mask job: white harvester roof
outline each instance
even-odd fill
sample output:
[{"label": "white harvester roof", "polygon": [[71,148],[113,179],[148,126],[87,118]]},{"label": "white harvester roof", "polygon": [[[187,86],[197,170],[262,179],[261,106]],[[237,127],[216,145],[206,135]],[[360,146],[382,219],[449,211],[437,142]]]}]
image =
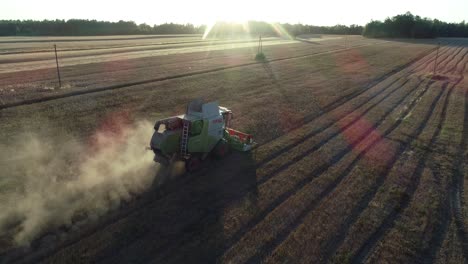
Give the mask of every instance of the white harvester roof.
[{"label": "white harvester roof", "polygon": [[[186,114],[185,114],[183,118],[188,120],[201,119],[209,119],[212,117],[214,117],[218,116],[223,112],[231,111],[224,107],[220,107],[217,101],[207,103],[203,103],[203,101],[199,99],[193,101],[188,105]],[[221,109],[221,113],[220,112]]]}]

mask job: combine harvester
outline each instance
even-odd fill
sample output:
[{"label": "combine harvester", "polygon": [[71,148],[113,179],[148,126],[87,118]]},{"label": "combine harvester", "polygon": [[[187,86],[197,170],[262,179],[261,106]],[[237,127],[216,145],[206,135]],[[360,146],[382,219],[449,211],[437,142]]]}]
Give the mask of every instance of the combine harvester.
[{"label": "combine harvester", "polygon": [[219,158],[223,157],[232,149],[239,151],[250,151],[255,144],[251,135],[229,128],[233,116],[231,111],[224,107],[219,106],[217,102],[204,103],[200,100],[195,100],[188,105],[186,114],[168,118],[157,121],[154,128],[155,130],[150,143],[150,148],[155,153],[154,161],[166,165],[178,160],[185,161],[185,166],[187,171],[192,172],[200,168],[201,162],[211,154]]}]

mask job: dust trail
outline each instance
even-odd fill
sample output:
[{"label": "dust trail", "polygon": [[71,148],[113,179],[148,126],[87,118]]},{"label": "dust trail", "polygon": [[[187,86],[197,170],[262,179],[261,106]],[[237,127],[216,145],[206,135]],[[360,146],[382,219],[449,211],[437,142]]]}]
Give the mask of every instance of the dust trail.
[{"label": "dust trail", "polygon": [[17,245],[27,245],[34,239],[55,228],[72,227],[75,222],[97,218],[109,211],[116,208],[124,201],[130,200],[132,196],[143,191],[151,186],[156,170],[150,151],[145,150],[153,131],[152,124],[145,121],[130,124],[121,122],[99,130],[86,144],[72,138],[50,139],[46,135],[32,134],[23,134],[11,144],[0,146],[0,236],[5,235],[11,236]]}]

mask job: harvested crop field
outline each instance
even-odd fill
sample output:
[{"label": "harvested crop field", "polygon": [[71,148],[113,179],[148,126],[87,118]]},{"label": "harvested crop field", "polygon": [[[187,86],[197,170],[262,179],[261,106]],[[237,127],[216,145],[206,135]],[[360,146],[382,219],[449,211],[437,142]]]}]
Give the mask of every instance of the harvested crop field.
[{"label": "harvested crop field", "polygon": [[[264,45],[267,62],[255,63],[256,41],[250,39],[201,41],[199,37],[181,36],[150,39],[141,38],[112,40],[108,47],[96,40],[66,42],[66,50],[61,52],[63,87],[57,88],[54,60],[44,50],[50,42],[25,39],[14,49],[16,39],[0,40],[0,85],[0,170],[4,176],[0,183],[0,262],[35,263],[99,262],[104,263],[260,263],[462,263],[468,261],[467,212],[468,198],[465,193],[468,143],[468,81],[464,78],[468,71],[468,39],[445,39],[418,41],[366,39],[358,36],[291,39],[266,39]],[[183,112],[187,103],[196,98],[217,101],[234,112],[233,128],[253,134],[259,145],[250,153],[232,153],[223,160],[209,160],[200,172],[183,174],[159,184],[166,172],[152,163],[152,153],[144,150],[149,142],[155,120]],[[432,76],[439,41],[441,45],[438,55],[437,77]]]}]

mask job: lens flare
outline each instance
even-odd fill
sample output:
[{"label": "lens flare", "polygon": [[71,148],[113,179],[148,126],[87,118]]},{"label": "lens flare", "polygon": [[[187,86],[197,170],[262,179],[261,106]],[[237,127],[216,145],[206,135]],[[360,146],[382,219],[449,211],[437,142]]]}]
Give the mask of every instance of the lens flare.
[{"label": "lens flare", "polygon": [[[250,35],[254,33],[251,29],[250,26],[251,23],[255,23],[255,21],[248,21],[246,20],[242,22],[233,22],[213,21],[207,24],[207,25],[204,33],[202,39],[206,39],[210,34],[211,33],[215,33],[211,35],[217,36],[216,35],[216,28],[219,28],[219,26],[229,26],[234,29],[238,26],[241,28],[246,35]],[[292,36],[281,24],[275,22],[273,23],[268,23],[268,24],[273,30],[277,35],[278,37],[291,40],[294,39]],[[260,34],[262,33],[258,32],[256,33]]]},{"label": "lens flare", "polygon": [[288,31],[282,26],[278,23],[269,23],[277,34],[278,34],[279,37],[289,39],[294,39]]}]

